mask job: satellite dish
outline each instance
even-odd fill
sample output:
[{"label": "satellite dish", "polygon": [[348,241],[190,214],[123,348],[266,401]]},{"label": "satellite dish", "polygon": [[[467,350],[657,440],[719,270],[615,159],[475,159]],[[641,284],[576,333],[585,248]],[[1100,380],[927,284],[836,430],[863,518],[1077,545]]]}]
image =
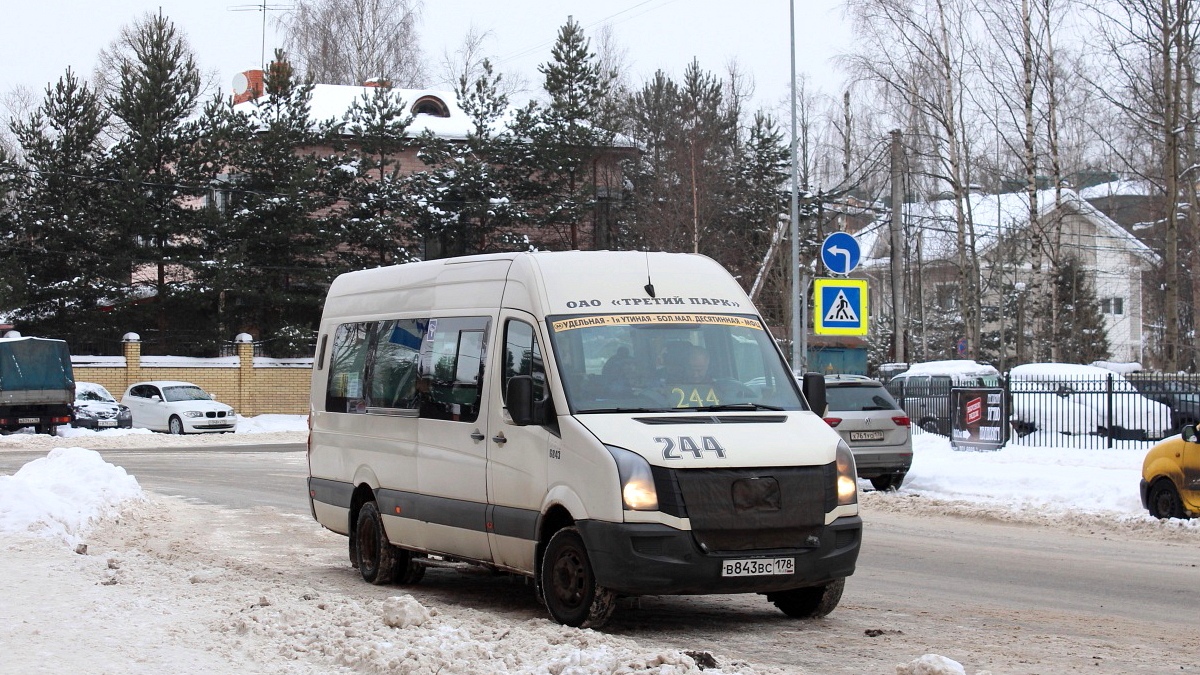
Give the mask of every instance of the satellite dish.
[{"label": "satellite dish", "polygon": [[235,75],[233,79],[233,89],[235,93],[247,93],[250,89],[250,82],[245,72],[240,72]]}]

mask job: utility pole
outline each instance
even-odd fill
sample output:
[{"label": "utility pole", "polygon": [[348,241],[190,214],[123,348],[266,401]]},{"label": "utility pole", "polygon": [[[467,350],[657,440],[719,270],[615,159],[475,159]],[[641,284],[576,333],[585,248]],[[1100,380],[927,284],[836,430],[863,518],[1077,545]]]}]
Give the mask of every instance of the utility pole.
[{"label": "utility pole", "polygon": [[901,131],[897,129],[891,132],[891,249],[890,264],[893,312],[893,331],[894,361],[899,362],[906,362],[905,343],[906,321],[906,309],[903,284],[903,174],[902,170],[903,154]]},{"label": "utility pole", "polygon": [[789,26],[790,30],[791,60],[791,140],[790,144],[791,174],[790,221],[791,249],[791,261],[790,265],[792,286],[791,291],[792,354],[791,363],[793,370],[802,373],[806,370],[806,355],[801,352],[801,333],[806,330],[806,318],[800,307],[801,300],[799,256],[798,159],[796,69],[795,10],[795,0],[790,0]]}]

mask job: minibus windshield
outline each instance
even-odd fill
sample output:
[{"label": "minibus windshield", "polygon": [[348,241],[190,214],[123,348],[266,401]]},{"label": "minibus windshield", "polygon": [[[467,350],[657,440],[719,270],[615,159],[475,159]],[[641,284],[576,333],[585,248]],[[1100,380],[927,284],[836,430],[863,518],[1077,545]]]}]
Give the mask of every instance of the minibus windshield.
[{"label": "minibus windshield", "polygon": [[698,314],[615,314],[601,315],[554,316],[547,319],[558,367],[572,413],[747,410],[800,410],[806,408],[795,382],[768,332],[757,317],[742,315]]}]

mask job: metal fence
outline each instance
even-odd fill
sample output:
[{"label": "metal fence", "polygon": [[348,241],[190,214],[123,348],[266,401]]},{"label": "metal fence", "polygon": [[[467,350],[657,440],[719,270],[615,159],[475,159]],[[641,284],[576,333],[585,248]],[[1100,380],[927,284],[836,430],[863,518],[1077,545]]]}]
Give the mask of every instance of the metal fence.
[{"label": "metal fence", "polygon": [[[1005,392],[1010,445],[1093,448],[1139,447],[1178,432],[1184,425],[1200,423],[1200,376],[1179,374],[1139,373],[1123,376],[1115,373],[1099,376],[1008,374],[999,380]],[[951,406],[951,388],[978,385],[974,383],[953,381],[948,378],[935,378],[918,390],[905,391],[903,386],[889,388],[913,420],[914,427],[922,432],[949,435],[954,413]]]}]

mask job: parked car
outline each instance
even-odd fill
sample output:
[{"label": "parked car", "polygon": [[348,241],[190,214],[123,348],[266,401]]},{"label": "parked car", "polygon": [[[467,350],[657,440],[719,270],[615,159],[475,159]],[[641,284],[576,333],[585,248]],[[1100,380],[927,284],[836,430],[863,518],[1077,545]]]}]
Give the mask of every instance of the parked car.
[{"label": "parked car", "polygon": [[1200,424],[1200,387],[1193,383],[1175,377],[1151,373],[1132,373],[1124,376],[1145,397],[1168,406],[1171,411],[1173,430],[1180,431],[1184,426]]},{"label": "parked car", "polygon": [[230,406],[216,401],[207,393],[195,384],[179,381],[153,381],[136,383],[128,387],[120,403],[131,408],[133,426],[176,434],[236,431],[237,421],[234,409]]},{"label": "parked car", "polygon": [[901,405],[912,421],[924,431],[949,436],[951,424],[950,388],[955,387],[987,387],[999,386],[1000,378],[999,371],[991,365],[981,364],[971,360],[943,360],[913,364],[907,371],[897,374],[888,381],[886,388]]},{"label": "parked car", "polygon": [[1112,437],[1119,440],[1159,440],[1169,434],[1173,427],[1170,408],[1144,396],[1123,376],[1117,372],[1095,366],[1057,363],[1036,363],[1017,366],[1009,371],[1013,428],[1022,435],[1036,431],[1076,435],[1093,434]]},{"label": "parked car", "polygon": [[89,382],[77,381],[73,406],[74,412],[73,427],[91,429],[132,428],[132,414],[130,408],[117,402],[108,390],[100,384]]},{"label": "parked car", "polygon": [[849,444],[855,459],[858,477],[868,479],[877,490],[892,490],[900,487],[911,465],[913,452],[909,417],[879,381],[862,376],[850,375],[826,375],[827,410],[824,419]]},{"label": "parked car", "polygon": [[1188,518],[1200,515],[1200,439],[1195,425],[1186,425],[1180,434],[1167,439],[1155,445],[1145,456],[1140,484],[1141,501],[1152,517],[1160,518]]}]

